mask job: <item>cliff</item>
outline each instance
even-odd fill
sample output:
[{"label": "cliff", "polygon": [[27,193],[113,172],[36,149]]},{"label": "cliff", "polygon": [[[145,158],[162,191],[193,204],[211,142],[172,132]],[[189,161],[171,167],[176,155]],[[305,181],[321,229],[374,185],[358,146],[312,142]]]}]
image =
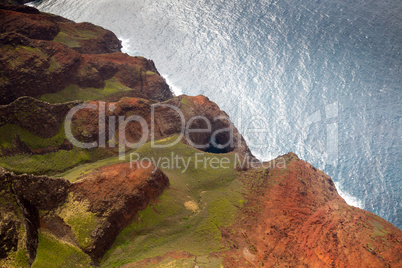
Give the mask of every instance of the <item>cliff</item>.
[{"label": "cliff", "polygon": [[[227,114],[205,96],[174,96],[152,61],[141,57],[132,57],[120,52],[120,41],[110,31],[88,23],[78,23],[25,6],[0,5],[0,198],[0,267],[288,267],[402,267],[402,231],[372,213],[347,205],[337,192],[332,179],[291,152],[266,163],[259,163],[251,153],[244,139],[231,122]],[[72,109],[85,104],[71,116],[71,125],[64,123]],[[92,145],[89,149],[77,146],[77,142]],[[130,145],[144,138],[143,142],[136,148]]]},{"label": "cliff", "polygon": [[[297,266],[320,267],[399,267],[402,263],[401,231],[390,223],[371,213],[348,205],[339,195],[331,178],[308,163],[299,159],[295,154],[291,153],[284,156],[287,163],[285,169],[277,168],[271,168],[246,172],[241,179],[249,186],[253,194],[248,203],[244,208],[244,216],[234,225],[235,235],[231,229],[228,234],[231,248],[242,250],[244,259],[251,263],[260,264],[264,267],[293,267]],[[232,267],[239,266],[233,257],[226,257],[225,261]],[[249,177],[260,176],[260,181],[255,182]],[[251,254],[246,254],[248,249]]]},{"label": "cliff", "polygon": [[89,174],[75,184],[63,179],[43,176],[19,175],[0,170],[0,179],[2,203],[2,220],[0,225],[1,243],[0,253],[2,258],[0,265],[22,267],[32,264],[36,258],[39,239],[39,228],[63,242],[68,243],[73,247],[79,248],[97,261],[111,245],[118,234],[133,218],[138,211],[145,208],[149,201],[158,197],[169,184],[169,180],[163,172],[151,165],[146,168],[130,168],[128,163],[105,166],[100,170]]},{"label": "cliff", "polygon": [[[1,5],[0,10],[0,66],[2,70],[0,82],[0,104],[7,104],[22,96],[30,96],[53,102],[62,102],[67,100],[84,99],[82,100],[113,98],[117,99],[123,96],[133,96],[159,100],[167,100],[173,96],[164,80],[158,73],[153,62],[141,57],[131,57],[120,52],[121,43],[113,33],[102,28],[89,23],[75,23],[61,17],[42,13],[32,7]],[[38,84],[38,77],[42,78]]]}]

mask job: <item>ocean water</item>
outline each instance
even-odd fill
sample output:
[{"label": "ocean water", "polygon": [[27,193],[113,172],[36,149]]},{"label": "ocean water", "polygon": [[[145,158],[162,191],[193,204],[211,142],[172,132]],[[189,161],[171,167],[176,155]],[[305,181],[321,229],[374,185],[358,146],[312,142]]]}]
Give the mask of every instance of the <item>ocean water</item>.
[{"label": "ocean water", "polygon": [[254,154],[264,160],[292,151],[332,177],[342,197],[350,204],[373,212],[402,228],[401,192],[401,172],[402,60],[402,2],[397,0],[314,0],[249,1],[245,0],[226,1],[220,0],[156,0],[152,1],[124,0],[44,0],[32,4],[43,11],[58,14],[79,22],[88,21],[112,30],[122,41],[125,53],[151,58],[176,94],[206,95],[228,113],[240,131],[244,135]]}]

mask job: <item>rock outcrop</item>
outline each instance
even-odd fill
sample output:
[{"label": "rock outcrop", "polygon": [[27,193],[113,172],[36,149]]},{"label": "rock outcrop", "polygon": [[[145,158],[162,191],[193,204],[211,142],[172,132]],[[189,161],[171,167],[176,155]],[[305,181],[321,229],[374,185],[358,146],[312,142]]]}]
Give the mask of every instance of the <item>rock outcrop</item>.
[{"label": "rock outcrop", "polygon": [[14,124],[34,134],[44,138],[48,138],[57,134],[60,130],[67,114],[73,107],[81,103],[77,101],[58,104],[51,104],[29,97],[23,96],[8,105],[0,105],[0,127],[7,124]]},{"label": "rock outcrop", "polygon": [[[138,142],[145,134],[145,141],[157,140],[177,134],[184,134],[182,141],[196,148],[207,152],[220,153],[234,152],[243,155],[241,156],[249,155],[251,160],[253,157],[244,139],[230,120],[228,115],[223,111],[213,102],[204,96],[196,96],[194,97],[183,95],[171,99],[162,103],[153,103],[147,100],[135,98],[124,98],[117,102],[111,103],[104,103],[104,108],[106,113],[105,120],[105,125],[101,128],[99,126],[99,102],[89,102],[89,104],[94,104],[97,110],[89,109],[81,109],[73,118],[73,129],[76,130],[74,134],[80,140],[87,142],[96,142],[99,138],[99,129],[104,128],[108,134],[110,129],[114,129],[112,133],[119,133],[118,126],[111,127],[109,123],[109,117],[117,118],[121,117],[125,119],[133,115],[141,117],[146,123],[147,129],[143,129],[139,122],[135,121],[128,123],[124,134],[127,141],[131,143]],[[192,132],[187,130],[197,130],[202,129],[203,131],[198,133]],[[106,136],[106,140],[113,138]],[[211,141],[214,140],[215,144]]]},{"label": "rock outcrop", "polygon": [[1,264],[14,266],[12,260],[8,260],[9,254],[18,250],[22,256],[24,256],[28,263],[32,264],[36,256],[36,251],[38,243],[39,215],[39,210],[51,210],[64,203],[70,183],[62,179],[55,179],[44,176],[37,177],[32,175],[15,175],[0,168],[0,188],[2,204],[0,207],[1,214],[0,231],[2,239],[0,241],[0,259],[3,259]]},{"label": "rock outcrop", "polygon": [[[117,102],[103,102],[93,101],[86,104],[95,105],[96,109],[82,109],[75,114],[72,121],[72,130],[75,137],[81,142],[95,142],[99,141],[100,130],[104,129],[106,133],[106,141],[112,138],[108,136],[110,128],[115,133],[119,134],[118,117],[126,119],[134,115],[144,119],[148,128],[145,131],[137,121],[128,122],[125,133],[125,139],[131,143],[137,142],[145,134],[145,141],[156,140],[183,133],[183,142],[207,152],[219,153],[236,152],[243,156],[248,155],[253,158],[251,153],[244,139],[230,120],[227,114],[205,96],[194,97],[182,95],[161,103],[156,103],[147,99],[131,98],[123,98]],[[77,101],[60,104],[51,104],[28,97],[21,97],[10,104],[0,106],[0,127],[7,124],[14,124],[42,138],[50,138],[58,134],[63,129],[66,116],[70,109],[82,103]],[[73,148],[70,142],[65,136],[58,146],[44,147],[39,149],[31,148],[26,145],[28,141],[17,136],[11,148],[2,148],[2,155],[10,155],[20,153],[38,154],[60,150],[67,150]],[[100,127],[99,114],[100,105],[104,105],[105,113],[105,120],[104,125]],[[210,130],[197,133],[187,133],[185,129],[207,129],[210,123]],[[110,126],[109,120],[112,116],[117,122],[114,126]],[[120,142],[118,137],[116,144]],[[214,140],[217,146],[211,141]]]},{"label": "rock outcrop", "polygon": [[28,253],[26,257],[30,265],[35,260],[38,243],[38,229],[41,227],[60,239],[79,247],[96,261],[104,255],[122,229],[130,223],[138,211],[145,208],[149,202],[159,196],[169,185],[169,180],[161,170],[155,168],[152,163],[130,166],[130,163],[125,163],[103,167],[83,177],[77,182],[73,184],[66,180],[58,178],[51,178],[46,176],[18,175],[0,169],[1,213],[2,219],[0,223],[0,259],[4,259],[2,263],[11,265],[12,259],[8,259],[9,255],[18,250],[24,250]]},{"label": "rock outcrop", "polygon": [[164,80],[158,73],[152,61],[139,57],[131,57],[120,52],[121,43],[113,33],[98,26],[88,23],[76,23],[58,16],[41,13],[33,7],[0,5],[0,67],[2,71],[0,78],[0,104],[7,104],[22,96],[38,97],[48,93],[56,93],[70,85],[75,85],[85,88],[95,88],[104,89],[105,81],[114,77],[123,85],[128,87],[132,91],[120,93],[116,95],[135,96],[158,100],[167,100],[173,96]]},{"label": "rock outcrop", "polygon": [[[161,170],[154,167],[152,163],[123,163],[103,167],[81,177],[77,182],[72,184],[68,192],[68,200],[59,208],[43,216],[42,221],[42,227],[48,230],[60,239],[75,243],[96,261],[100,259],[109,248],[120,231],[130,223],[138,211],[144,209],[150,201],[158,197],[169,185],[169,180]],[[68,231],[59,232],[64,229]]]}]

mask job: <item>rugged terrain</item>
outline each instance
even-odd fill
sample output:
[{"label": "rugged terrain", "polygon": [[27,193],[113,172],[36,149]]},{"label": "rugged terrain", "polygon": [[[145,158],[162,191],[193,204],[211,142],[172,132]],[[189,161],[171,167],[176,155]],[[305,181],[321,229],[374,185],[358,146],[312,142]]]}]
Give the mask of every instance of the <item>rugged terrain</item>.
[{"label": "rugged terrain", "polygon": [[[120,53],[120,41],[110,31],[88,23],[78,23],[25,6],[0,5],[0,267],[287,267],[402,267],[402,231],[376,215],[348,205],[338,194],[331,178],[291,153],[268,162],[250,166],[255,160],[243,138],[223,111],[205,96],[174,96],[151,60]],[[87,149],[75,146],[66,133],[65,117],[76,105],[89,105],[72,116],[71,131],[77,142],[98,145]],[[205,120],[190,120],[201,116],[211,123],[210,131],[189,134],[190,140],[181,136],[183,123],[194,129],[208,128]],[[121,133],[116,121],[140,115],[146,126],[134,121],[127,123],[127,130]],[[129,144],[138,142],[145,131],[150,133],[138,148],[130,148]],[[122,159],[117,154],[123,150],[127,156]],[[130,162],[129,154],[134,154],[137,161]],[[232,129],[233,143],[229,142]]]},{"label": "rugged terrain", "polygon": [[[131,57],[120,52],[121,43],[113,33],[102,28],[89,23],[75,23],[61,17],[42,13],[33,8],[25,6],[6,6],[0,8],[0,66],[2,71],[0,79],[0,104],[7,104],[22,96],[30,96],[51,102],[59,102],[78,99],[88,100],[97,99],[118,99],[123,96],[132,96],[143,97],[156,100],[166,100],[172,97],[170,90],[162,77],[158,74],[153,62],[141,57]],[[40,77],[41,82],[37,83]]]}]

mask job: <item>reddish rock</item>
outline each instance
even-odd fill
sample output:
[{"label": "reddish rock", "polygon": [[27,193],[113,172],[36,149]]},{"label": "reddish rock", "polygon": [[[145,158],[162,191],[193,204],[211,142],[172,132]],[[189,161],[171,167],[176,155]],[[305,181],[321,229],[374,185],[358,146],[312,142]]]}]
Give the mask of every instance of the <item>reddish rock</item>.
[{"label": "reddish rock", "polygon": [[77,23],[59,16],[42,13],[33,7],[8,5],[0,5],[0,33],[9,32],[14,32],[25,36],[30,39],[55,41],[66,45],[80,53],[85,54],[97,54],[121,52],[121,43],[118,39],[115,34],[99,26],[96,26],[91,23],[86,22],[82,23]]},{"label": "reddish rock", "polygon": [[51,40],[56,37],[60,30],[59,26],[55,23],[53,17],[48,15],[43,15],[39,13],[33,12],[34,8],[29,8],[30,13],[26,13],[27,9],[15,8],[12,10],[7,9],[7,7],[1,7],[0,11],[0,33],[9,32],[15,32],[23,35],[27,37],[32,39],[45,40]]},{"label": "reddish rock", "polygon": [[[244,261],[248,260],[248,264],[239,265],[231,255],[225,258],[226,265],[233,267],[253,267],[257,265],[263,267],[402,267],[402,231],[383,219],[369,212],[348,205],[338,194],[331,178],[304,161],[298,159],[296,155],[290,153],[284,156],[287,160],[286,168],[272,168],[258,172],[252,170],[245,173],[243,179],[251,190],[251,194],[239,220],[232,228],[237,231],[237,236],[230,235],[234,232],[227,232],[227,239],[233,247],[233,252],[240,252]],[[247,178],[257,175],[264,175],[264,180],[262,184],[251,184]]]},{"label": "reddish rock", "polygon": [[[191,133],[188,135],[191,142],[196,145],[210,145],[200,150],[216,153],[236,152],[242,155],[249,155],[251,161],[254,157],[248,147],[243,137],[234,126],[226,112],[222,111],[217,104],[209,100],[209,98],[202,95],[195,96],[195,97],[183,95],[172,99],[164,103],[178,108],[184,115],[186,125],[192,118],[203,117],[211,124],[211,132],[201,133]],[[172,108],[161,105],[155,109],[156,112],[155,121],[159,123],[155,129],[156,135],[166,136],[172,133],[180,133],[181,124],[177,124],[181,120],[177,113]],[[189,129],[204,129],[208,127],[203,119],[197,119],[188,125]],[[217,146],[222,146],[223,148],[214,146],[212,143],[213,138]],[[189,142],[186,138],[183,142]]]},{"label": "reddish rock", "polygon": [[[295,154],[290,153],[275,160],[277,164],[266,163],[267,168],[252,169],[241,173],[239,178],[247,189],[246,200],[244,207],[240,209],[238,217],[231,227],[221,229],[222,235],[222,242],[227,250],[210,254],[209,257],[223,259],[223,267],[353,267],[370,267],[374,268],[383,267],[402,267],[402,231],[383,219],[369,212],[348,205],[338,194],[331,178],[304,161],[300,160]],[[123,267],[141,267],[160,263],[168,258],[180,259],[197,258],[186,252],[168,252],[164,255],[145,259],[139,262],[128,264]],[[282,165],[285,158],[286,166]]]},{"label": "reddish rock", "polygon": [[131,57],[120,52],[121,43],[113,33],[98,26],[88,23],[76,23],[58,16],[34,12],[37,9],[14,6],[0,6],[0,67],[3,71],[0,77],[0,104],[7,104],[22,96],[29,96],[36,97],[48,93],[55,93],[71,85],[78,85],[82,87],[90,87],[101,88],[105,87],[105,81],[115,76],[124,85],[135,90],[132,92],[122,92],[120,97],[129,95],[162,101],[171,98],[172,94],[164,79],[158,73],[153,62],[141,57]]},{"label": "reddish rock", "polygon": [[64,88],[72,82],[80,62],[80,55],[73,50],[61,44],[55,42],[29,39],[22,35],[12,32],[8,32],[0,35],[0,66],[3,71],[0,83],[0,104],[7,104],[21,96],[38,96],[47,93],[53,93]]},{"label": "reddish rock", "polygon": [[[110,116],[117,118],[121,116],[125,119],[133,115],[137,115],[144,119],[148,127],[147,132],[146,141],[151,141],[152,109],[154,107],[154,139],[157,140],[176,134],[180,134],[192,118],[201,117],[205,118],[211,125],[211,132],[191,133],[188,140],[185,136],[182,141],[192,146],[205,145],[198,148],[205,151],[225,153],[226,152],[236,152],[243,156],[248,154],[250,159],[254,159],[244,139],[233,125],[225,112],[219,109],[217,105],[204,96],[200,96],[192,97],[183,95],[171,99],[163,103],[162,105],[158,103],[154,104],[148,100],[133,98],[124,98],[117,102],[105,104],[106,115],[105,128],[107,134],[109,130],[109,124],[108,120]],[[98,110],[84,109],[76,113],[73,119],[73,128],[75,137],[79,140],[85,142],[91,142],[98,141],[99,137],[99,114]],[[127,124],[125,135],[128,142],[134,143],[139,141],[144,133],[146,133],[138,122],[134,121]],[[205,129],[207,126],[204,119],[196,119],[190,126],[191,129]],[[219,149],[215,148],[210,144],[214,133],[219,130],[223,130],[216,137],[218,144],[224,147]],[[232,128],[233,143],[228,143],[231,139],[230,134]],[[113,129],[118,133],[118,127],[117,123]],[[182,117],[174,108],[181,110]],[[99,102],[88,102],[94,104],[98,107]],[[109,108],[114,106],[114,110]],[[110,138],[106,136],[106,141]]]},{"label": "reddish rock", "polygon": [[[120,41],[113,32],[107,30],[101,27],[88,22],[78,23],[73,22],[60,17],[56,17],[60,28],[61,35],[63,34],[68,35],[68,40],[56,37],[54,41],[63,43],[67,45],[76,51],[82,54],[99,54],[121,52],[122,45]],[[75,43],[70,45],[71,41]]]},{"label": "reddish rock", "polygon": [[89,211],[94,213],[99,217],[101,224],[91,234],[93,241],[89,246],[83,249],[88,254],[95,260],[100,259],[109,248],[120,231],[130,223],[138,211],[144,209],[147,205],[149,201],[154,199],[160,195],[169,185],[169,181],[165,174],[159,169],[155,168],[152,163],[143,163],[139,165],[127,163],[122,163],[109,166],[105,166],[91,173],[80,178],[78,182],[74,183],[70,189],[70,194],[77,200],[81,202],[86,200],[90,203]]},{"label": "reddish rock", "polygon": [[49,138],[59,133],[65,118],[70,109],[79,104],[81,102],[71,102],[60,104],[51,104],[28,97],[22,97],[7,105],[0,105],[0,127],[6,124],[14,124],[19,126],[42,138]]},{"label": "reddish rock", "polygon": [[[80,178],[78,182],[72,184],[66,180],[58,178],[51,178],[46,176],[18,175],[0,169],[0,197],[3,204],[0,209],[3,216],[0,222],[0,233],[2,237],[0,241],[0,258],[6,258],[11,250],[16,252],[19,240],[24,239],[31,264],[35,258],[38,241],[38,230],[39,226],[49,231],[59,238],[79,246],[70,226],[58,214],[65,205],[74,207],[76,202],[88,204],[88,212],[93,213],[98,219],[99,224],[92,230],[87,230],[90,235],[91,243],[82,249],[95,260],[101,258],[111,245],[121,230],[129,224],[138,211],[144,209],[150,201],[158,197],[169,184],[169,180],[161,170],[155,168],[152,163],[146,163],[130,166],[130,163],[122,163],[100,168]],[[25,224],[25,234],[20,231],[21,224]],[[40,218],[38,210],[42,212]],[[8,198],[7,202],[3,198]]]},{"label": "reddish rock", "polygon": [[[202,150],[222,153],[232,151],[245,155],[251,153],[242,137],[233,126],[233,144],[220,148],[211,145],[213,131],[232,128],[227,115],[214,103],[204,96],[190,97],[184,95],[173,98],[168,86],[157,71],[152,61],[139,57],[131,57],[120,52],[121,44],[114,34],[100,27],[87,23],[77,24],[60,17],[41,13],[34,8],[1,5],[0,13],[0,105],[0,125],[15,124],[41,137],[52,137],[58,133],[68,110],[79,102],[53,105],[24,96],[36,97],[46,93],[54,93],[73,83],[80,86],[103,88],[106,80],[113,77],[126,86],[130,87],[137,98],[122,98],[125,93],[114,97],[120,101],[106,103],[107,116],[124,116],[138,115],[144,118],[147,124],[151,125],[151,109],[155,108],[155,129],[154,138],[158,139],[180,133],[182,128],[180,115],[171,107],[177,107],[182,113],[186,124],[194,116],[204,116],[211,124],[211,133],[190,133],[190,145],[208,145]],[[223,243],[231,249],[213,255],[224,258],[224,264],[229,267],[402,267],[402,231],[372,213],[347,205],[337,192],[333,182],[327,175],[290,153],[284,156],[287,166],[253,169],[241,173],[240,179],[248,190],[247,201],[235,223],[222,231]],[[30,263],[35,259],[39,224],[60,239],[81,246],[70,225],[60,211],[66,206],[83,208],[91,215],[95,215],[97,226],[90,230],[90,244],[80,247],[96,261],[102,257],[122,229],[128,225],[138,211],[145,208],[149,201],[160,195],[169,184],[168,178],[151,164],[146,169],[124,163],[100,168],[82,177],[78,182],[71,184],[65,180],[27,175],[17,175],[0,170],[1,213],[0,230],[0,258],[5,258],[19,247],[19,241],[23,241]],[[77,138],[84,141],[97,141],[99,132],[99,117],[97,111],[85,109],[77,113],[73,120],[73,130]],[[43,153],[72,147],[67,141],[60,147],[40,148],[34,152],[18,137],[14,144],[17,152]],[[138,141],[143,131],[138,122],[132,122],[127,125],[126,135],[128,142]],[[167,257],[180,258],[189,258],[194,256],[181,252],[168,252],[165,256],[144,260],[142,264],[155,264]],[[218,144],[225,144],[230,137],[228,132],[221,132],[216,138]],[[190,128],[206,128],[206,123],[201,120],[195,120]],[[110,123],[106,121],[104,126],[107,131]],[[21,225],[25,226],[25,233],[21,233]]]}]

